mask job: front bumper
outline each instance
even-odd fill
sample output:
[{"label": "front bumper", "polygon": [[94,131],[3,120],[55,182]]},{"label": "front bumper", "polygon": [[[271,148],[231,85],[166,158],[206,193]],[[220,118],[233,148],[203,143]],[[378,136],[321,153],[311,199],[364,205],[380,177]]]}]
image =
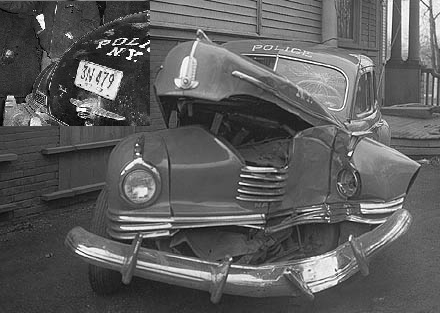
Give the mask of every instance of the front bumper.
[{"label": "front bumper", "polygon": [[[230,263],[230,259],[223,262],[211,262],[145,248],[135,245],[129,245],[103,238],[78,227],[71,230],[66,237],[65,244],[69,249],[88,263],[122,272],[124,282],[128,282],[132,275],[148,279],[191,288],[209,291],[213,302],[217,302],[220,298],[222,293],[256,297],[283,296],[306,296],[313,299],[313,293],[332,287],[354,275],[358,271],[368,275],[368,261],[372,256],[406,232],[412,219],[408,211],[400,208],[382,224],[373,230],[343,244],[331,251],[321,255],[304,259],[254,266],[235,265]],[[130,275],[127,281],[127,270],[132,267]]]}]

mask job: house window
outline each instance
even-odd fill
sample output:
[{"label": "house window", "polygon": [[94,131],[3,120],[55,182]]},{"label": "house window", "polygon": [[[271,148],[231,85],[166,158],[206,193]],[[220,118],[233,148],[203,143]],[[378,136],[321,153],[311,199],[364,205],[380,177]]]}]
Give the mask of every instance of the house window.
[{"label": "house window", "polygon": [[348,42],[354,42],[354,43],[358,41],[358,31],[360,18],[360,14],[359,10],[361,0],[335,0],[338,22],[337,20],[338,34],[338,39]]},{"label": "house window", "polygon": [[354,17],[354,1],[350,0],[336,0],[338,19],[338,37],[343,38],[349,39],[353,39]]}]

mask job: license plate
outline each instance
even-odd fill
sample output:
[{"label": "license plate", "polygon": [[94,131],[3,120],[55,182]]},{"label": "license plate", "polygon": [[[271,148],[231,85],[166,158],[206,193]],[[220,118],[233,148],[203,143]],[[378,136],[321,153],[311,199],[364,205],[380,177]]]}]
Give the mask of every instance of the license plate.
[{"label": "license plate", "polygon": [[74,83],[77,86],[81,88],[99,95],[105,98],[112,100],[116,98],[123,75],[122,71],[115,70],[104,66],[87,61],[81,60],[77,70],[76,77]]}]

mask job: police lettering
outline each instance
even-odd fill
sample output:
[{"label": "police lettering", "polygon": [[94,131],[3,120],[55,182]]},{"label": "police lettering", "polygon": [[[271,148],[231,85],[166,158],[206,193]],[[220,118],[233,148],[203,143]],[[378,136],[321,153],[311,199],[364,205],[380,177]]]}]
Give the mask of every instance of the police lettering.
[{"label": "police lettering", "polygon": [[306,57],[312,58],[312,53],[309,51],[293,47],[288,47],[290,46],[285,47],[277,45],[265,44],[267,45],[254,45],[252,49],[252,51],[284,51],[299,55]]},{"label": "police lettering", "polygon": [[96,49],[101,49],[105,47],[112,48],[106,54],[107,56],[120,57],[125,57],[126,60],[130,61],[137,62],[136,57],[145,54],[140,50],[145,50],[145,48],[149,46],[149,43],[143,43],[139,42],[139,37],[129,38],[122,37],[111,40],[107,39],[100,40],[97,45]]}]

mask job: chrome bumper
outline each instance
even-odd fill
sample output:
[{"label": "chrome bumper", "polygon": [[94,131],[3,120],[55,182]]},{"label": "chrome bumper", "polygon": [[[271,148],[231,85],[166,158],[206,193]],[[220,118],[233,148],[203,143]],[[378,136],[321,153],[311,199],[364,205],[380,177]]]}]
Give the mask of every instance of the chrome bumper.
[{"label": "chrome bumper", "polygon": [[93,234],[80,227],[76,227],[69,232],[65,241],[66,246],[73,252],[87,262],[98,266],[120,271],[123,275],[123,283],[128,283],[133,275],[148,279],[191,288],[209,291],[213,302],[218,302],[223,293],[236,295],[257,297],[280,296],[304,296],[313,299],[313,293],[332,287],[354,275],[357,271],[361,271],[364,275],[368,274],[368,261],[372,256],[406,232],[411,222],[411,215],[405,209],[399,209],[382,224],[373,230],[356,238],[351,237],[348,242],[327,253],[314,257],[303,259],[256,266],[231,265],[231,259],[227,258],[222,262],[211,262],[140,247],[139,236],[129,245],[107,239]]}]

